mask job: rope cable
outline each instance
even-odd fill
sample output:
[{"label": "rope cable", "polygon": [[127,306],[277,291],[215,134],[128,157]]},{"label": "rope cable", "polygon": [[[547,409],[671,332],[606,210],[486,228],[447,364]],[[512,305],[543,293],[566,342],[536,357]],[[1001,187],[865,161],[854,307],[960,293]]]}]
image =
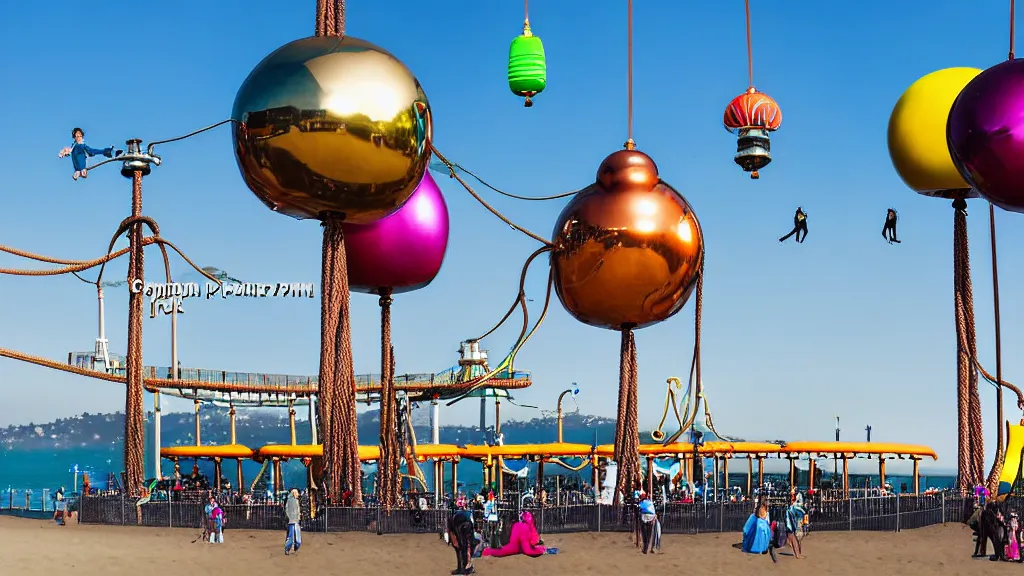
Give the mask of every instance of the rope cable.
[{"label": "rope cable", "polygon": [[751,25],[750,4],[750,0],[745,0],[746,39],[747,47],[748,71],[748,84],[750,88],[754,88],[753,56],[752,49],[752,36]]},{"label": "rope cable", "polygon": [[1015,0],[1010,0],[1009,29],[1009,47],[1008,60],[1015,60]]},{"label": "rope cable", "polygon": [[553,246],[552,242],[514,223],[499,211],[494,208],[475,192],[456,172],[456,166],[440,153],[431,142],[430,147],[432,151],[437,157],[449,170],[449,176],[459,182],[480,204],[510,227],[538,241],[547,246]]},{"label": "rope cable", "polygon": [[627,131],[628,137],[625,147],[631,150],[635,147],[635,142],[633,138],[633,0],[628,0],[627,9],[627,117]]},{"label": "rope cable", "polygon": [[468,387],[464,392],[445,405],[450,406],[464,399],[477,390],[481,388],[497,374],[504,370],[508,370],[510,379],[514,381],[515,374],[512,365],[517,354],[534,335],[544,321],[549,310],[550,306],[554,280],[553,271],[550,271],[544,303],[541,313],[532,329],[527,330],[528,319],[525,300],[520,301],[524,312],[524,325],[519,337],[509,354],[497,367],[486,374],[467,382]]},{"label": "rope cable", "polygon": [[186,134],[170,138],[150,142],[147,146],[148,151],[151,155],[153,148],[157,145],[175,142],[187,139],[226,124],[230,123],[237,122],[235,119],[229,118],[195,130]]},{"label": "rope cable", "polygon": [[[530,201],[547,201],[569,197],[577,194],[579,190],[544,196],[528,196],[520,195],[508,192],[496,187],[484,180],[476,173],[469,170],[459,163],[452,163],[452,168],[459,171],[466,173],[485,187],[498,194],[514,199]],[[445,165],[446,171],[449,167]]]}]

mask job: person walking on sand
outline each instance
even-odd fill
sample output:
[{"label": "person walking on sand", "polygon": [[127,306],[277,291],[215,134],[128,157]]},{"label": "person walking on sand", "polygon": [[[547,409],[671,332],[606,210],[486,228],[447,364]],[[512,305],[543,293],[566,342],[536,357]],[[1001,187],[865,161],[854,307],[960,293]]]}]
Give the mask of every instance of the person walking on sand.
[{"label": "person walking on sand", "polygon": [[300,508],[299,497],[299,493],[297,489],[292,489],[289,494],[284,505],[287,522],[287,531],[285,543],[285,554],[288,555],[299,552],[301,545]]},{"label": "person walking on sand", "polygon": [[798,531],[802,530],[803,526],[803,518],[806,513],[798,501],[797,494],[791,495],[791,502],[785,513],[785,521],[787,533],[787,543],[790,547],[796,559],[803,559],[801,538],[798,538]]}]

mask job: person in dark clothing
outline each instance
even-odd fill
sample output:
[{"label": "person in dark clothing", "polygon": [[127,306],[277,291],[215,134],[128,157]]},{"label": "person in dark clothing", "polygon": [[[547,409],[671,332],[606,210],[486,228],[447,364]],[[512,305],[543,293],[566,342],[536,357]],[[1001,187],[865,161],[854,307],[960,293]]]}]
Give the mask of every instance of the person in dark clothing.
[{"label": "person in dark clothing", "polygon": [[898,220],[898,214],[894,209],[890,208],[887,211],[887,216],[883,228],[882,235],[890,244],[895,243],[901,243],[897,238],[896,227]]},{"label": "person in dark clothing", "polygon": [[[808,232],[807,221],[807,214],[803,212],[802,207],[798,207],[794,216],[794,227],[792,231],[779,239],[780,242],[784,242],[792,236],[796,235],[796,242],[802,243],[806,237]],[[801,231],[803,235],[801,237]]]},{"label": "person in dark clothing", "polygon": [[990,539],[995,549],[994,555],[989,558],[994,561],[1005,560],[1005,526],[1002,518],[1002,514],[995,502],[989,501],[981,512],[978,524],[977,539],[974,557],[983,557],[988,555],[987,548]]},{"label": "person in dark clothing", "polygon": [[472,512],[464,508],[453,507],[448,520],[449,541],[455,550],[457,559],[457,568],[450,573],[453,575],[466,575],[475,573],[475,569],[472,563],[472,551],[476,545]]}]

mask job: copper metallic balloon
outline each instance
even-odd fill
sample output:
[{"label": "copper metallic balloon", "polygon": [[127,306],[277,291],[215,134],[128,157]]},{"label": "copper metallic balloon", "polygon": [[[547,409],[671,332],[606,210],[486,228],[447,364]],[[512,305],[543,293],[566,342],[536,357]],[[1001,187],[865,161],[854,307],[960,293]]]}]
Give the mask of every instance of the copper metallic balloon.
[{"label": "copper metallic balloon", "polygon": [[564,307],[580,322],[609,329],[640,328],[663,321],[681,310],[695,287],[704,256],[703,238],[699,222],[685,198],[659,178],[657,167],[650,157],[636,150],[622,150],[609,155],[599,167],[596,183],[578,192],[558,217],[553,233],[554,250],[551,255],[556,291]]},{"label": "copper metallic balloon", "polygon": [[361,39],[346,37],[312,37],[294,41],[276,50],[257,65],[239,88],[232,111],[236,158],[246,184],[271,209],[298,218],[320,218],[326,213],[341,214],[348,223],[369,224],[395,212],[414,192],[430,160],[431,115],[428,101],[417,79],[403,63],[382,49]]}]

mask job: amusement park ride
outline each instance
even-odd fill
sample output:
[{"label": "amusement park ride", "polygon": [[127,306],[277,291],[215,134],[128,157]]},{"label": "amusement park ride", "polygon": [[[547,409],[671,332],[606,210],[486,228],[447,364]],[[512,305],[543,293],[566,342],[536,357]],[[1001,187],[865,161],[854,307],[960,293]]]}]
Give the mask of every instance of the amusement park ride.
[{"label": "amusement park ride", "polygon": [[[104,257],[86,261],[57,259],[0,245],[0,251],[61,266],[44,270],[0,269],[0,273],[45,277],[101,268],[94,285],[102,291],[104,264],[129,254],[128,283],[144,281],[143,247],[155,244],[162,252],[166,281],[172,282],[166,248],[174,250],[212,283],[222,280],[199,268],[161,235],[155,220],[142,214],[142,179],[163,162],[156,149],[230,123],[237,163],[246,186],[271,210],[294,218],[319,220],[323,226],[320,366],[317,376],[281,376],[180,368],[174,352],[170,369],[142,366],[142,294],[129,295],[128,347],[124,360],[109,357],[103,322],[94,352],[72,353],[67,364],[0,347],[0,356],[126,385],[125,490],[137,497],[143,485],[143,392],[154,392],[159,423],[159,396],[166,394],[195,401],[231,406],[231,443],[203,446],[197,416],[196,446],[158,447],[160,458],[213,458],[219,472],[222,460],[302,461],[310,468],[309,485],[323,488],[337,500],[345,490],[361,505],[360,463],[378,461],[377,496],[386,508],[399,503],[403,460],[411,476],[429,458],[435,467],[433,492],[443,492],[443,464],[451,464],[452,489],[458,486],[456,465],[461,459],[478,460],[501,492],[506,459],[526,459],[542,463],[577,457],[591,466],[596,486],[602,461],[616,462],[615,499],[643,485],[641,459],[646,460],[648,488],[656,458],[674,459],[693,483],[696,461],[711,457],[727,471],[730,459],[747,459],[749,485],[756,459],[761,476],[765,458],[788,458],[793,480],[797,459],[808,459],[812,482],[819,458],[841,461],[846,489],[848,460],[865,456],[876,458],[883,484],[887,459],[913,460],[916,493],[919,459],[936,455],[928,447],[882,443],[701,441],[693,432],[702,405],[707,429],[714,431],[701,372],[701,320],[705,263],[704,234],[690,203],[660,177],[655,160],[638,150],[633,137],[632,0],[628,4],[627,138],[624,147],[603,159],[591,184],[579,191],[542,198],[507,195],[534,201],[570,197],[547,239],[512,222],[480,197],[460,174],[477,177],[440,153],[434,145],[431,106],[418,79],[403,63],[382,48],[346,34],[344,0],[317,1],[316,35],[291,42],[262,59],[239,88],[230,118],[179,137],[148,143],[129,139],[125,154],[89,166],[90,171],[116,161],[132,184],[131,215],[120,224]],[[1016,102],[1024,95],[1024,62],[1015,59],[985,71],[957,68],[932,73],[911,86],[896,105],[889,124],[889,148],[896,171],[914,191],[953,200],[960,421],[959,483],[962,490],[984,481],[977,379],[979,371],[1001,391],[1011,385],[1002,380],[997,323],[997,371],[993,378],[978,365],[966,240],[966,199],[980,196],[1005,209],[1024,212],[1024,140],[1004,138],[991,125],[1024,129]],[[390,322],[392,297],[428,286],[439,271],[447,249],[449,222],[444,198],[430,173],[431,159],[497,218],[542,245],[526,259],[513,305],[493,329],[463,343],[458,365],[437,374],[396,376]],[[515,357],[545,319],[553,294],[577,321],[621,333],[619,394],[615,443],[610,445],[569,444],[562,440],[533,446],[501,442],[499,401],[532,384],[530,373],[514,369]],[[634,331],[669,319],[683,308],[695,294],[694,349],[685,395],[680,379],[670,378],[662,426],[671,407],[680,428],[669,437],[659,427],[649,444],[641,444],[638,423],[638,365]],[[724,126],[737,135],[736,163],[754,179],[771,160],[768,134],[782,126],[779,104],[754,87],[749,0],[745,0],[749,87],[726,107]],[[455,403],[472,398],[495,401],[497,442],[463,446],[441,445],[437,434],[439,402]],[[353,371],[349,312],[351,291],[376,295],[381,309],[381,375],[358,377]],[[527,18],[509,53],[508,86],[530,106],[547,85],[544,47]],[[282,406],[290,409],[291,443],[252,448],[236,443],[235,407]],[[504,359],[492,368],[479,344],[521,308],[524,326]],[[542,255],[550,266],[542,313],[531,325],[524,286],[527,269]],[[430,401],[434,410],[432,444],[418,444],[405,423],[411,401]],[[355,425],[358,401],[380,405],[380,442],[359,446]],[[1003,452],[1001,423],[996,467],[1014,482],[1019,476],[1024,434],[1011,428],[1010,450]],[[310,410],[314,441],[307,446],[295,443],[295,407],[306,405]],[[114,251],[114,241],[127,232],[130,247]],[[994,468],[989,483],[1000,479]]]}]

